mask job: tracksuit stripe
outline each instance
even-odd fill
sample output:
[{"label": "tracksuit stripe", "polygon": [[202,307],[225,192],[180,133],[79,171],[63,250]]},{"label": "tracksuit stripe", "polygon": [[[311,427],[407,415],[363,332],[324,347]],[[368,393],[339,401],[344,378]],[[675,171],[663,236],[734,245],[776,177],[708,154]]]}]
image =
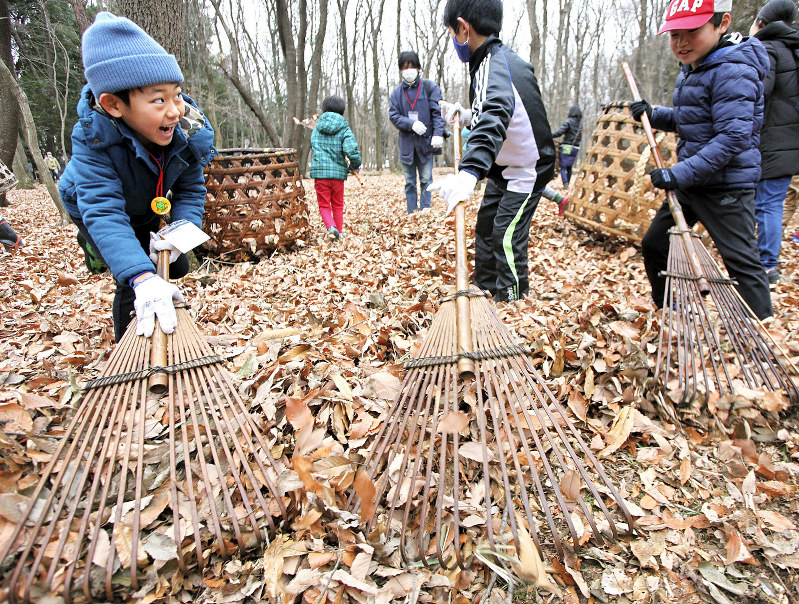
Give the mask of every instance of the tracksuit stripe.
[{"label": "tracksuit stripe", "polygon": [[525,208],[529,201],[532,194],[531,191],[520,206],[514,218],[509,225],[503,237],[503,248],[505,255],[506,261],[513,275],[514,280],[516,284],[514,287],[514,300],[519,298],[519,277],[516,269],[513,245],[513,236],[520,219],[524,212]]}]

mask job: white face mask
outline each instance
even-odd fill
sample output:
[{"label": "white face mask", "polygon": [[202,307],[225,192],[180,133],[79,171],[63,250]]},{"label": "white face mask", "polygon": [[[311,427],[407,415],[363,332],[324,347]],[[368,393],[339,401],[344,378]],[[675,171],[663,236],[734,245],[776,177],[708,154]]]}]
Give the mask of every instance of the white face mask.
[{"label": "white face mask", "polygon": [[404,81],[409,84],[415,82],[419,74],[418,70],[414,68],[410,68],[401,71],[401,76]]}]

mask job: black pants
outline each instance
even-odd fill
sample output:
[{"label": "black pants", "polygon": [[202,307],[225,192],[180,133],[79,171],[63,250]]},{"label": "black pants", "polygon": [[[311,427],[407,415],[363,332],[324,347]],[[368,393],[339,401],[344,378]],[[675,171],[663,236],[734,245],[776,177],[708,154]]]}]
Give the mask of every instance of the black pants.
[{"label": "black pants", "polygon": [[[135,292],[128,282],[116,281],[116,290],[112,308],[114,327],[115,341],[119,342],[124,334],[134,314]],[[148,222],[133,228],[136,236],[144,251],[149,255],[150,232],[154,232],[159,229],[160,217],[154,214],[152,219]],[[169,278],[179,278],[184,276],[189,272],[190,266],[189,260],[186,254],[181,254],[169,267]],[[100,251],[82,221],[74,217],[70,217],[82,235],[98,255],[102,257]]]},{"label": "black pants", "polygon": [[493,179],[487,183],[484,196],[477,217],[475,229],[475,260],[474,281],[477,286],[492,293],[497,301],[510,301],[519,299],[528,293],[529,285],[527,268],[528,264],[528,245],[530,224],[542,192],[520,193],[509,191],[502,182],[498,183]]},{"label": "black pants", "polygon": [[[738,282],[736,289],[758,318],[763,319],[773,314],[768,282],[759,255],[755,233],[754,190],[704,192],[693,190],[688,193],[678,191],[677,196],[689,227],[700,221],[708,231],[721,255],[730,277]],[[665,201],[656,214],[642,241],[642,252],[648,277],[652,287],[652,297],[659,308],[663,306],[666,278],[659,273],[666,270],[669,250],[669,230],[675,223]]]}]

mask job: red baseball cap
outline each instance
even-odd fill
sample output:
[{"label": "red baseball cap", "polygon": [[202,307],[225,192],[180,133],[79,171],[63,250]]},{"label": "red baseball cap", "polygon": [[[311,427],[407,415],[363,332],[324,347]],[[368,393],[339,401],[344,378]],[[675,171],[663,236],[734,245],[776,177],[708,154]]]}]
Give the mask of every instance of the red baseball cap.
[{"label": "red baseball cap", "polygon": [[709,21],[715,12],[730,12],[732,8],[732,0],[671,0],[666,11],[665,22],[657,34],[679,29],[694,29],[700,27]]}]

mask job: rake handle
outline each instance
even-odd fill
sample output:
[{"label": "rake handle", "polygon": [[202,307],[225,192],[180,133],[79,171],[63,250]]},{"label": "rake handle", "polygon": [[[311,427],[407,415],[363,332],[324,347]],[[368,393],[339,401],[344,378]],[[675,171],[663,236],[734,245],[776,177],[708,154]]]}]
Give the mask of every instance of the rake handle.
[{"label": "rake handle", "polygon": [[[686,249],[693,273],[697,277],[700,293],[704,296],[710,293],[710,284],[703,275],[700,262],[695,250],[691,229],[688,226],[676,195],[673,191],[666,191],[669,208]],[[644,129],[646,137],[651,149],[654,162],[657,168],[667,168],[656,140],[648,116],[645,111],[641,116],[641,123]],[[642,99],[628,62],[623,62],[622,67],[635,101]]]},{"label": "rake handle", "polygon": [[[157,319],[151,340],[150,363],[150,367],[163,367],[167,365],[167,336],[160,327]],[[148,382],[148,389],[153,394],[163,394],[168,388],[168,374],[161,372],[150,375]],[[169,250],[159,251],[156,269],[157,275],[165,280],[169,280],[169,258],[170,254]]]},{"label": "rake handle", "polygon": [[[465,292],[470,290],[467,258],[465,208],[463,203],[459,203],[454,209],[455,215],[456,272],[456,292]],[[470,309],[470,301],[467,295],[456,295],[457,329],[457,340],[458,350],[460,354],[473,352]],[[453,122],[453,137],[454,143],[453,162],[457,173],[461,157],[461,146],[460,115],[456,112]],[[460,376],[474,375],[475,371],[474,363],[471,359],[460,357],[458,363],[458,370]]]}]

